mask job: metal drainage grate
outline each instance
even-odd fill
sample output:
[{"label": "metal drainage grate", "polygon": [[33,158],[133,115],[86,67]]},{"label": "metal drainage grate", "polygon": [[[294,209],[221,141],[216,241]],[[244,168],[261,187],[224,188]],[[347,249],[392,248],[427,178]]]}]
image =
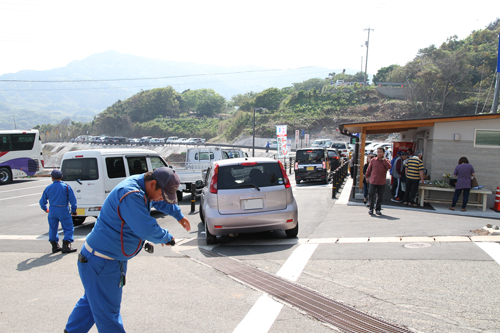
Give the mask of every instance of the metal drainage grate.
[{"label": "metal drainage grate", "polygon": [[317,319],[330,324],[345,332],[412,332],[382,320],[368,315],[348,306],[330,299],[318,293],[300,286],[281,278],[251,267],[232,259],[220,256],[219,254],[200,248],[200,250],[206,257],[196,259],[222,272],[294,306],[301,309]]}]

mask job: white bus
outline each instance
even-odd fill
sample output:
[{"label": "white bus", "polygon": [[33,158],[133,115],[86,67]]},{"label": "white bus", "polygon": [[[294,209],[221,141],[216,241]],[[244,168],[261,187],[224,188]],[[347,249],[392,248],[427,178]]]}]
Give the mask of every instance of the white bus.
[{"label": "white bus", "polygon": [[7,184],[16,178],[31,176],[43,171],[42,146],[40,136],[38,130],[0,130],[0,184]]}]

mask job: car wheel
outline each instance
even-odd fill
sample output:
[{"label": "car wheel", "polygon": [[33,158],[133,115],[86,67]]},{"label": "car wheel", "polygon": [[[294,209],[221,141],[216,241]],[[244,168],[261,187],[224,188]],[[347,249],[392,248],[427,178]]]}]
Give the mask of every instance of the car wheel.
[{"label": "car wheel", "polygon": [[73,224],[74,226],[78,226],[83,224],[86,218],[86,216],[73,216],[72,218],[73,220]]},{"label": "car wheel", "polygon": [[216,243],[216,236],[211,234],[208,230],[207,223],[205,223],[205,228],[206,240],[206,244],[208,245],[212,245]]},{"label": "car wheel", "polygon": [[178,203],[182,201],[183,199],[183,193],[182,191],[178,191],[176,192],[177,196],[177,199]]},{"label": "car wheel", "polygon": [[202,207],[201,202],[199,208],[199,213],[201,221],[204,223],[205,223],[205,220]]},{"label": "car wheel", "polygon": [[286,234],[288,238],[296,238],[298,234],[298,222],[296,226],[296,227],[292,228],[294,229],[285,230]]},{"label": "car wheel", "polygon": [[0,168],[0,184],[8,184],[12,182],[12,174],[10,170],[6,168]]}]

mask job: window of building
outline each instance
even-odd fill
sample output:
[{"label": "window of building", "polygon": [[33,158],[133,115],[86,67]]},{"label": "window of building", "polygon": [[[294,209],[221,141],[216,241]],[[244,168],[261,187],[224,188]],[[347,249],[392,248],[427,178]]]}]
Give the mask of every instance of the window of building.
[{"label": "window of building", "polygon": [[475,147],[492,148],[500,148],[500,130],[484,130],[476,129],[475,134],[474,145]]}]

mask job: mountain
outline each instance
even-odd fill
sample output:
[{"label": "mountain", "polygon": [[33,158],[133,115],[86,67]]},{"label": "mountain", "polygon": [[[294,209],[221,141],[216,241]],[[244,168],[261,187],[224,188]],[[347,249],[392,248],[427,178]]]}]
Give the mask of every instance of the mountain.
[{"label": "mountain", "polygon": [[[235,95],[251,91],[259,92],[270,87],[282,88],[312,78],[326,78],[330,72],[340,73],[341,69],[330,69],[318,67],[308,67],[285,70],[276,70],[254,66],[243,66],[227,67],[203,64],[159,60],[108,51],[92,55],[82,60],[74,61],[64,67],[43,71],[25,70],[0,76],[0,129],[14,129],[14,117],[18,128],[29,128],[37,124],[55,123],[69,117],[74,121],[89,122],[97,114],[118,100],[129,98],[141,90],[146,90],[171,85],[178,93],[188,89],[210,88],[228,99]],[[347,74],[353,74],[357,71],[346,69]],[[64,82],[32,82],[34,81],[66,81]]]}]

